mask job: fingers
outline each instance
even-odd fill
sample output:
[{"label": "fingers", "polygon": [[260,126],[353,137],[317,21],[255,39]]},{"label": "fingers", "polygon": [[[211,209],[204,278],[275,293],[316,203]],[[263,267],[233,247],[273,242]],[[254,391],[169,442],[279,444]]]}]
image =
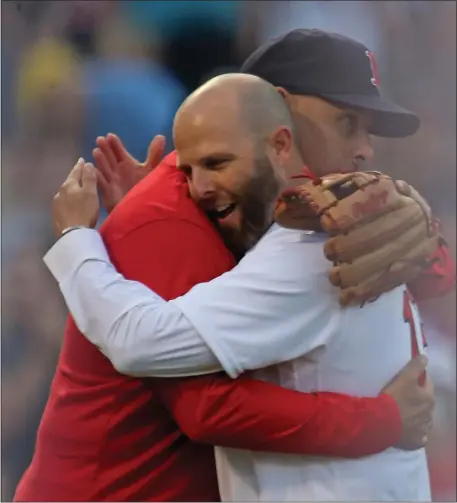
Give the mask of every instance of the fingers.
[{"label": "fingers", "polygon": [[107,158],[100,148],[95,148],[92,153],[98,170],[103,176],[104,180],[108,182],[112,181],[113,173],[113,165],[110,165]]},{"label": "fingers", "polygon": [[70,172],[65,182],[64,181],[64,185],[68,185],[77,182],[79,185],[81,181],[83,167],[85,162],[83,158],[79,158],[77,162]]},{"label": "fingers", "polygon": [[108,192],[110,188],[110,183],[107,179],[102,171],[99,168],[95,170],[97,179],[98,187],[99,187],[102,194],[108,193]]},{"label": "fingers", "polygon": [[386,385],[383,389],[383,391],[390,389],[391,386],[395,384],[400,380],[406,381],[417,381],[421,375],[426,369],[427,363],[428,361],[426,355],[421,355],[411,359]]},{"label": "fingers", "polygon": [[108,142],[108,137],[97,137],[96,141],[97,145],[101,151],[105,156],[111,168],[114,169],[118,162],[110,142]]},{"label": "fingers", "polygon": [[425,377],[423,385],[423,388],[425,392],[433,396],[435,391],[434,384],[428,373],[425,373]]},{"label": "fingers", "polygon": [[105,178],[104,174],[99,170],[101,169],[96,169],[97,185],[102,203],[104,207],[109,214],[115,205],[112,200],[112,186],[110,181]]},{"label": "fingers", "polygon": [[420,355],[410,360],[407,364],[402,371],[402,373],[409,376],[413,380],[418,380],[422,374],[426,371],[428,360],[425,355]]},{"label": "fingers", "polygon": [[97,193],[97,176],[95,166],[91,163],[85,163],[82,167],[81,182],[82,188],[90,192]]},{"label": "fingers", "polygon": [[[398,377],[406,382],[417,385],[424,390],[425,383],[428,387],[428,390],[433,386],[426,372],[428,360],[425,355],[420,355],[410,360],[407,365],[403,368]],[[425,391],[425,395],[429,395],[431,400],[433,401],[433,397],[432,395],[433,391]]]},{"label": "fingers", "polygon": [[400,371],[394,378],[393,381],[394,381],[401,377],[406,378],[411,381],[416,380],[423,374],[426,369],[428,360],[425,355],[421,355],[411,359]]},{"label": "fingers", "polygon": [[63,183],[60,191],[68,192],[72,192],[83,189],[90,192],[96,191],[97,183],[97,177],[96,170],[92,163],[85,163],[84,159],[80,158],[69,174],[65,182]]},{"label": "fingers", "polygon": [[162,135],[157,135],[151,142],[148,149],[148,153],[146,161],[145,166],[150,170],[154,169],[160,162],[163,156],[164,151],[165,147],[165,137]]},{"label": "fingers", "polygon": [[54,230],[59,237],[64,229],[75,226],[94,227],[97,221],[99,212],[99,203],[97,191],[97,171],[92,163],[85,163],[83,159],[79,159],[77,163],[53,199],[52,210]]},{"label": "fingers", "polygon": [[430,410],[433,410],[435,403],[434,385],[428,374],[422,374],[424,377],[423,383],[421,383],[422,393],[423,393],[422,397],[425,402],[428,403]]},{"label": "fingers", "polygon": [[106,138],[107,144],[111,150],[117,162],[120,162],[127,159],[129,155],[126,149],[122,143],[118,136],[112,133],[109,133]]},{"label": "fingers", "polygon": [[410,185],[406,182],[402,180],[395,180],[394,182],[395,186],[400,193],[406,196],[410,196],[411,190],[411,189]]}]

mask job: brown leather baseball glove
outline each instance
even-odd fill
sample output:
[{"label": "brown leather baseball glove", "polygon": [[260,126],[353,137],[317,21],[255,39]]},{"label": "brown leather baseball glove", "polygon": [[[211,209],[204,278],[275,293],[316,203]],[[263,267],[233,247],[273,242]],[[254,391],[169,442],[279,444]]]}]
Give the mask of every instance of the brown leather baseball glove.
[{"label": "brown leather baseball glove", "polygon": [[275,221],[286,228],[306,230],[319,230],[327,232],[330,236],[324,247],[324,253],[333,264],[330,273],[330,282],[341,289],[340,296],[341,305],[361,305],[413,279],[430,264],[429,259],[438,245],[439,236],[434,227],[430,208],[423,198],[406,182],[396,181],[378,172],[357,172],[359,173],[331,175],[287,189],[280,196],[275,212]]}]

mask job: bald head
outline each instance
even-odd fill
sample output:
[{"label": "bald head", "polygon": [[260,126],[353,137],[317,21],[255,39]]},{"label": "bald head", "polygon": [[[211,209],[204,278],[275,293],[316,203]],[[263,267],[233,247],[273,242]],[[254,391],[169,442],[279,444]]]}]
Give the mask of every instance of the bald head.
[{"label": "bald head", "polygon": [[182,122],[196,126],[206,123],[210,128],[212,123],[224,121],[227,128],[237,130],[244,129],[245,133],[257,138],[265,138],[281,125],[293,130],[293,125],[289,110],[282,97],[272,85],[258,77],[245,74],[226,74],[211,79],[199,88],[186,99],[176,114],[175,127]]},{"label": "bald head", "polygon": [[287,182],[288,175],[300,168],[301,162],[296,155],[293,139],[291,118],[287,107],[282,97],[273,86],[257,77],[245,74],[228,74],[214,78],[202,86],[186,99],[176,115],[174,126],[174,136],[178,166],[186,175],[191,196],[216,219],[235,255],[253,246],[271,223],[272,213],[279,191]]}]

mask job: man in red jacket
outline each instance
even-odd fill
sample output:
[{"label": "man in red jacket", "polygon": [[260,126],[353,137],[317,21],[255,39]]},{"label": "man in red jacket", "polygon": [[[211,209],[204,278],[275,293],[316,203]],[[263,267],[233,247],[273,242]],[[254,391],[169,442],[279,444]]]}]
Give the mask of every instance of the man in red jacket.
[{"label": "man in red jacket", "polygon": [[[209,501],[218,499],[212,447],[193,443],[181,431],[197,442],[258,450],[348,456],[366,455],[398,443],[401,428],[396,404],[385,393],[374,399],[354,398],[332,394],[304,395],[244,378],[238,381],[231,381],[224,375],[170,380],[143,380],[128,378],[117,373],[97,349],[86,341],[70,320],[50,398],[38,434],[35,457],[16,493],[16,500],[94,500]],[[113,262],[126,277],[141,281],[167,299],[179,296],[195,284],[211,279],[232,267],[235,261],[205,216],[189,199],[185,177],[175,169],[175,156],[171,155],[151,176],[135,188],[109,217],[102,232]],[[422,395],[414,382],[416,375],[407,368],[407,374],[385,391],[396,398],[403,420],[403,434],[422,416],[412,404]],[[150,232],[160,239],[148,246]],[[108,155],[114,153],[102,141]],[[179,268],[179,276],[173,273]]]}]

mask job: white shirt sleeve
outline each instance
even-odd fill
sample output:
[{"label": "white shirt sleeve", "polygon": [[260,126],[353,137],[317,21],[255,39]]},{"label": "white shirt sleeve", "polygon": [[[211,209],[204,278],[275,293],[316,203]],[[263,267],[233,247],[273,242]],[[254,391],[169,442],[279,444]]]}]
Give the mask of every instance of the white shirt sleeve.
[{"label": "white shirt sleeve", "polygon": [[178,308],[166,302],[142,283],[127,280],[116,271],[110,260],[100,234],[92,229],[80,229],[72,231],[58,240],[43,259],[58,282],[65,301],[77,327],[88,340],[97,346],[119,372],[138,377],[152,376],[157,377],[178,377],[207,374],[223,370],[218,360]]},{"label": "white shirt sleeve", "polygon": [[58,281],[63,295],[79,329],[89,340],[100,348],[118,370],[131,375],[172,376],[193,375],[219,371],[221,366],[233,378],[245,371],[260,368],[299,357],[326,343],[338,327],[339,311],[337,290],[330,286],[327,276],[329,265],[323,256],[321,238],[274,227],[233,270],[210,282],[198,285],[185,295],[168,303],[142,284],[127,280],[117,273],[111,263],[98,232],[86,229],[73,231],[59,240],[45,257],[45,262]]},{"label": "white shirt sleeve", "polygon": [[240,375],[243,371],[261,368],[300,357],[320,347],[324,347],[339,329],[342,314],[338,299],[338,290],[329,283],[328,275],[330,266],[323,253],[324,237],[320,235],[283,229],[275,224],[251,252],[247,254],[233,270],[207,283],[197,285],[185,295],[170,302],[181,310],[215,354],[229,375]]}]

